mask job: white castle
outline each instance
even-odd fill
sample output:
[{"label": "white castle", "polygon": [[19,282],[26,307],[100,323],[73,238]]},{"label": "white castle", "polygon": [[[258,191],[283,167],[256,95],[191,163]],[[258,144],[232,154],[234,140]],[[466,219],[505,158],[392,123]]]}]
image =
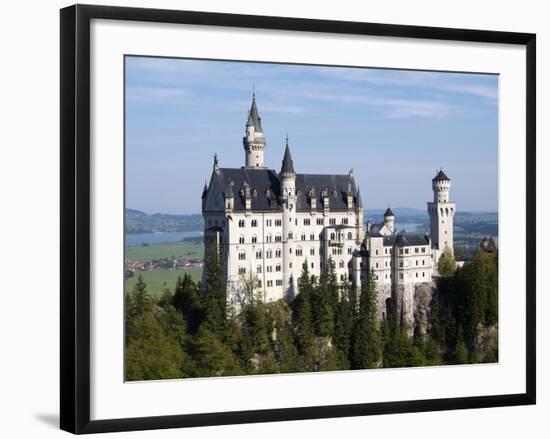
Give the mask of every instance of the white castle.
[{"label": "white castle", "polygon": [[360,193],[352,173],[337,175],[296,173],[287,139],[281,168],[279,172],[264,166],[265,137],[254,94],[243,140],[245,153],[245,166],[238,168],[221,168],[215,155],[211,178],[204,188],[202,196],[202,211],[205,227],[204,233],[205,249],[216,247],[222,256],[222,267],[227,282],[228,300],[234,304],[244,278],[252,273],[257,279],[258,289],[266,302],[282,299],[291,300],[299,293],[298,280],[306,263],[310,274],[318,278],[330,259],[334,262],[338,283],[350,282],[357,292],[369,274],[373,273],[377,285],[380,316],[384,315],[391,300],[410,324],[413,319],[415,296],[421,288],[431,290],[432,277],[436,272],[437,261],[445,247],[453,251],[453,219],[456,204],[449,202],[450,180],[441,169],[432,180],[434,200],[427,205],[430,218],[430,233],[422,236],[399,233],[395,226],[395,216],[389,207],[381,224],[364,223],[364,210]]}]

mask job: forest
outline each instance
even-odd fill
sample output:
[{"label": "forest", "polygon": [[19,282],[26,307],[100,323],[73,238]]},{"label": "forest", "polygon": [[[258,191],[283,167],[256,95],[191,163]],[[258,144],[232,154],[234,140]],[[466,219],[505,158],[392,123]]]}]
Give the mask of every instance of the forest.
[{"label": "forest", "polygon": [[139,276],[131,291],[125,294],[125,381],[199,377],[348,370],[355,369],[406,367],[498,362],[498,253],[477,252],[462,268],[456,268],[453,261],[443,260],[440,272],[445,274],[435,280],[427,325],[409,328],[391,307],[382,321],[376,312],[378,297],[372,275],[357,294],[350,284],[338,285],[331,261],[318,279],[308,273],[306,262],[298,282],[300,293],[291,301],[263,302],[253,276],[242,276],[238,307],[228,306],[226,287],[217,255],[207,255],[209,270],[201,287],[187,275],[177,279],[175,286],[156,298],[149,294],[143,278]]}]

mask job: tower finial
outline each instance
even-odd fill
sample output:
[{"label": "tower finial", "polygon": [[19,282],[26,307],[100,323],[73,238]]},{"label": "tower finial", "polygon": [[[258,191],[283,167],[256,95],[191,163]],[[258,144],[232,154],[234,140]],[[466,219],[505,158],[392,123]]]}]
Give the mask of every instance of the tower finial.
[{"label": "tower finial", "polygon": [[217,153],[214,153],[213,162],[213,167],[216,168],[217,168],[219,163]]},{"label": "tower finial", "polygon": [[255,99],[255,85],[253,82],[253,99]]},{"label": "tower finial", "polygon": [[287,131],[285,140],[285,144],[288,148],[288,133]]}]

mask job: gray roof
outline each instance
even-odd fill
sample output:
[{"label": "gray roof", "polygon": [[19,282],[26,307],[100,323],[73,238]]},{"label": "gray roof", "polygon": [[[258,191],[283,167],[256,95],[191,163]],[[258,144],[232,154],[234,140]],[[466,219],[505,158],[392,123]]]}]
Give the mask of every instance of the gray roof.
[{"label": "gray roof", "polygon": [[394,214],[390,208],[391,207],[388,207],[384,214],[384,217],[393,216],[394,216]]},{"label": "gray roof", "polygon": [[253,97],[250,111],[249,112],[248,118],[246,126],[254,126],[256,132],[263,132],[263,130],[261,124],[261,118],[259,115],[255,98],[254,94]]},{"label": "gray roof", "polygon": [[438,173],[432,180],[433,181],[450,181],[450,177],[449,179],[445,173],[444,173],[442,169],[440,169]]},{"label": "gray roof", "polygon": [[[282,210],[278,198],[280,194],[280,181],[278,173],[274,170],[264,168],[260,169],[242,167],[244,168],[218,168],[212,176],[219,179],[220,185],[209,185],[210,188],[216,187],[223,188],[227,191],[228,186],[233,183],[232,191],[234,195],[234,211],[245,211],[244,199],[245,189],[245,183],[249,186],[252,193],[251,200],[251,210],[259,211]],[[347,207],[346,193],[350,184],[354,194],[357,190],[353,176],[345,175],[301,174],[296,174],[296,183],[297,211],[311,211],[311,203],[309,192],[313,188],[317,202],[314,210],[323,212],[323,205],[320,193],[324,191],[328,192],[330,210],[346,211]],[[359,207],[356,196],[352,208]]]},{"label": "gray roof", "polygon": [[357,208],[363,208],[362,201],[360,193],[360,190],[358,186],[356,196],[356,200],[355,200]]},{"label": "gray roof", "polygon": [[282,161],[281,174],[285,173],[288,174],[295,174],[293,163],[288,143],[288,137],[287,140],[285,150],[284,157]]}]

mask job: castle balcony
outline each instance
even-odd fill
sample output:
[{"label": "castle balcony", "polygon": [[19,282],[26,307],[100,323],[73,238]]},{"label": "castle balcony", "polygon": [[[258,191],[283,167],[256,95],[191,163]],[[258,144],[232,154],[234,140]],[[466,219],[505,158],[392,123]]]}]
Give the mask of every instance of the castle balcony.
[{"label": "castle balcony", "polygon": [[328,246],[331,247],[343,247],[344,245],[344,241],[342,240],[333,239],[328,241]]}]

